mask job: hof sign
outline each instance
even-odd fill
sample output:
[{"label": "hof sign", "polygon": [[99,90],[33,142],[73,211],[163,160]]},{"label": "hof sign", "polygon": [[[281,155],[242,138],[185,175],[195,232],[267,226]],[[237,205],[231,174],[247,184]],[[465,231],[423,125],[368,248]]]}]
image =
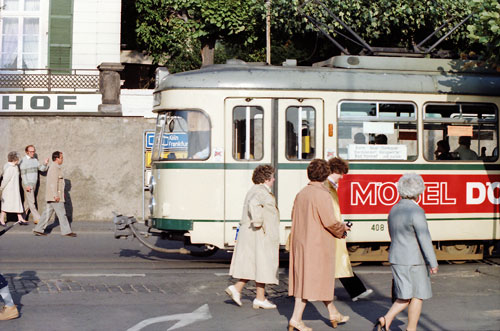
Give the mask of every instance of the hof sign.
[{"label": "hof sign", "polygon": [[96,112],[101,101],[101,94],[94,93],[82,94],[27,94],[0,94],[0,100],[1,112],[13,112],[17,113],[26,112],[65,112]]}]

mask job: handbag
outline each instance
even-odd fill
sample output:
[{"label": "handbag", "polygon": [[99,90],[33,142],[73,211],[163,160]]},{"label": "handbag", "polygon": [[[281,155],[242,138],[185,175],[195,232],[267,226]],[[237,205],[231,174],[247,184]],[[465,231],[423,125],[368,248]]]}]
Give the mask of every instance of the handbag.
[{"label": "handbag", "polygon": [[335,278],[340,278],[353,277],[353,273],[347,248],[345,239],[339,239],[335,238],[335,244],[336,248],[335,257]]}]

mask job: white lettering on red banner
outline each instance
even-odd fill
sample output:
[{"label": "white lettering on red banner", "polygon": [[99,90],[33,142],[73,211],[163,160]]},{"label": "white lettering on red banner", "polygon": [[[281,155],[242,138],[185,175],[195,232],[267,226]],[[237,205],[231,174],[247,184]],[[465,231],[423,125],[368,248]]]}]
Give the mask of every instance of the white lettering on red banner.
[{"label": "white lettering on red banner", "polygon": [[[424,192],[420,197],[418,203],[429,213],[498,213],[500,202],[500,175],[463,175],[422,175],[426,188]],[[346,175],[340,184],[339,193],[340,197],[349,197],[349,199],[340,199],[342,212],[346,214],[375,214],[388,213],[391,207],[398,202],[400,198],[397,189],[397,182],[401,175],[387,175],[377,174],[375,175]]]}]

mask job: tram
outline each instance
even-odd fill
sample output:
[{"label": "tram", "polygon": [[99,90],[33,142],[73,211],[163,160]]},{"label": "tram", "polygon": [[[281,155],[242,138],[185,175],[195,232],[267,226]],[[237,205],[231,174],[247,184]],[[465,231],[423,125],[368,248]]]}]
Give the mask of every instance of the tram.
[{"label": "tram", "polygon": [[[354,56],[338,56],[331,59],[328,67],[301,67],[288,60],[283,66],[258,65],[232,59],[225,64],[204,67],[198,70],[174,74],[158,69],[153,111],[157,113],[150,182],[150,218],[145,222],[151,231],[159,231],[166,238],[204,247],[207,253],[233,248],[245,195],[250,187],[253,169],[260,164],[271,164],[276,168],[274,191],[280,213],[280,243],[284,246],[291,229],[291,211],[295,195],[308,183],[306,168],[311,159],[339,156],[349,161],[351,170],[340,183],[339,194],[343,217],[354,224],[347,239],[352,261],[385,261],[390,240],[387,225],[388,211],[399,199],[395,183],[404,172],[417,172],[424,178],[426,189],[419,202],[426,212],[429,227],[439,259],[462,260],[483,258],[484,248],[500,239],[500,165],[498,156],[499,134],[500,75],[466,61],[437,59]],[[445,142],[446,155],[436,146]]]}]

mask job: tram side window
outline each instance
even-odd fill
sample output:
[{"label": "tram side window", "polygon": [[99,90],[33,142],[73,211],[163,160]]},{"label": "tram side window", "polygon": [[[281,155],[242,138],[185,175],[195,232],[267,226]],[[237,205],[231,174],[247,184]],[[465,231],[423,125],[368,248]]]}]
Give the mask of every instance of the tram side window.
[{"label": "tram side window", "polygon": [[491,104],[460,103],[456,104],[430,104],[424,105],[424,155],[427,160],[432,161],[477,161],[492,162],[498,160],[498,110],[495,105]]},{"label": "tram side window", "polygon": [[286,157],[290,160],[309,160],[314,158],[316,149],[315,142],[316,130],[315,111],[314,107],[293,106],[286,108]]},{"label": "tram side window", "polygon": [[391,160],[412,161],[417,159],[417,132],[416,109],[415,105],[410,103],[383,101],[343,101],[339,104],[338,135],[338,153],[340,157],[351,160]]},{"label": "tram side window", "polygon": [[261,160],[263,157],[263,108],[259,106],[238,106],[233,109],[233,156],[235,160]]},{"label": "tram side window", "polygon": [[[191,160],[196,159],[201,160],[205,160],[209,158],[211,149],[210,138],[211,128],[209,119],[206,114],[198,110],[175,110],[164,113],[165,118],[162,133],[161,144],[159,137],[155,134],[155,149],[153,153],[158,149],[160,149],[159,160]],[[157,126],[157,132],[160,123],[158,119]]]}]

